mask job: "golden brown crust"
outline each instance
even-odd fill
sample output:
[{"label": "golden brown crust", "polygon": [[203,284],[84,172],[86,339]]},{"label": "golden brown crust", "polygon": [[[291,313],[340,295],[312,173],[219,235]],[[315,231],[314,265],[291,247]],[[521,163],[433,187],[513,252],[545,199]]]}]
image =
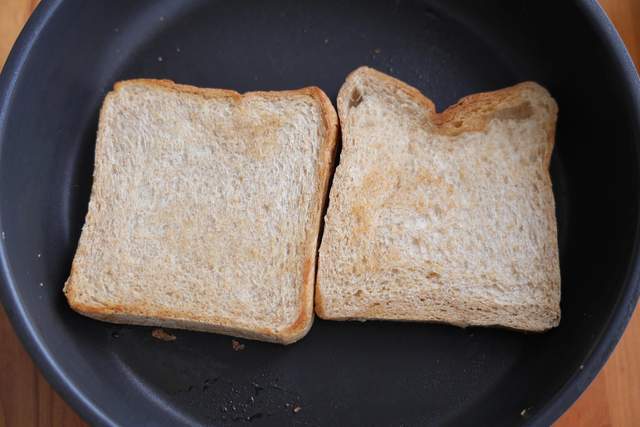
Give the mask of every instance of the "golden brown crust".
[{"label": "golden brown crust", "polygon": [[332,109],[334,108],[324,93],[320,88],[313,86],[290,90],[268,91],[253,91],[242,93],[233,90],[213,88],[202,88],[190,85],[176,83],[171,80],[165,79],[131,79],[114,83],[114,93],[129,85],[145,85],[157,88],[165,89],[169,91],[200,96],[206,99],[226,98],[230,98],[237,101],[247,97],[259,97],[271,99],[286,98],[293,96],[308,96],[319,102],[323,109],[325,125],[330,123],[329,117],[330,112],[326,111],[327,105]]},{"label": "golden brown crust", "polygon": [[[369,76],[385,83],[406,94],[417,103],[423,106],[427,114],[429,125],[434,128],[437,133],[455,136],[465,132],[483,131],[494,117],[497,107],[501,110],[512,108],[516,109],[528,101],[522,96],[527,91],[548,93],[543,87],[536,83],[531,81],[522,82],[513,86],[494,91],[478,93],[466,96],[440,113],[436,112],[434,103],[417,89],[401,81],[376,70],[366,67],[360,67],[349,74],[338,95],[338,109],[341,117],[346,117],[349,93],[354,80],[359,75]],[[549,158],[554,144],[555,128],[554,120],[553,129],[549,129]],[[551,107],[553,115],[557,114],[557,106],[550,96],[552,103]]]},{"label": "golden brown crust", "polygon": [[[113,91],[106,95],[100,114],[100,125],[102,125],[108,98],[127,85],[146,85],[171,91],[205,97],[206,99],[223,98],[231,98],[236,101],[249,97],[260,97],[273,99],[300,96],[310,97],[319,104],[322,116],[324,138],[320,146],[318,180],[318,195],[315,201],[314,217],[311,222],[313,226],[307,232],[305,246],[307,253],[302,267],[303,281],[300,293],[300,311],[292,324],[280,330],[235,327],[223,326],[238,322],[233,319],[203,316],[196,313],[175,312],[171,310],[150,309],[144,306],[136,305],[92,306],[78,302],[75,292],[75,279],[78,273],[78,254],[74,257],[69,277],[63,290],[71,308],[81,314],[100,320],[116,323],[151,325],[218,333],[253,339],[285,344],[294,342],[306,335],[313,322],[313,294],[315,286],[317,239],[321,220],[322,208],[328,189],[329,177],[333,169],[338,132],[338,121],[336,112],[326,94],[318,87],[308,87],[296,90],[275,91],[271,92],[261,91],[249,92],[242,94],[232,90],[201,88],[175,83],[170,80],[134,79],[115,83]],[[98,142],[102,140],[101,136],[104,129],[100,126],[98,132]],[[87,223],[93,213],[89,210],[86,221]],[[79,251],[84,249],[79,246]],[[92,188],[92,200],[94,196]]]},{"label": "golden brown crust", "polygon": [[179,329],[184,329],[225,334],[245,338],[284,344],[288,343],[275,331],[263,328],[249,330],[238,327],[221,326],[225,323],[229,324],[231,320],[217,317],[207,318],[189,313],[180,313],[180,315],[167,310],[146,310],[139,306],[113,306],[97,307],[79,303],[68,298],[71,308],[78,313],[97,320],[121,324],[131,324],[147,326],[158,326]]},{"label": "golden brown crust", "polygon": [[326,94],[317,87],[309,87],[301,90],[307,95],[311,96],[320,104],[322,111],[325,136],[320,148],[320,157],[321,164],[318,175],[319,185],[314,211],[316,216],[312,222],[313,226],[308,230],[305,245],[308,251],[303,266],[303,278],[304,284],[301,293],[301,310],[295,321],[281,333],[285,344],[295,341],[305,335],[311,327],[313,322],[313,296],[315,288],[315,279],[318,239],[318,235],[322,219],[323,206],[328,192],[329,179],[334,166],[338,133],[338,120],[336,112]]},{"label": "golden brown crust", "polygon": [[[305,260],[303,268],[303,275],[304,287],[301,293],[302,296],[300,305],[301,309],[293,323],[284,329],[281,334],[286,343],[293,342],[305,335],[311,328],[313,321],[313,313],[312,298],[313,288],[315,285],[313,278],[315,274],[315,255]],[[311,289],[312,292],[307,291]]]},{"label": "golden brown crust", "polygon": [[[465,328],[471,326],[481,326],[477,324],[472,324],[457,322],[450,320],[439,320],[409,319],[405,317],[395,319],[391,318],[385,313],[381,315],[375,315],[368,311],[363,311],[355,316],[333,317],[326,318],[326,320],[341,321],[358,321],[362,322],[371,320],[376,321],[406,322],[415,323],[424,323],[431,324],[450,325],[462,328]],[[495,328],[509,330],[519,332],[541,333],[550,330],[558,325],[560,321],[555,325],[536,328],[529,326],[527,328],[511,327],[498,324],[487,324],[481,325]],[[324,317],[316,313],[320,318],[325,319]],[[381,309],[378,313],[383,313]]]},{"label": "golden brown crust", "polygon": [[462,98],[455,104],[449,107],[441,113],[437,113],[432,120],[437,126],[441,132],[454,136],[471,131],[483,131],[494,116],[497,109],[514,108],[521,107],[525,101],[521,96],[523,91],[532,90],[544,90],[540,86],[533,82],[523,82],[510,87],[504,88],[496,91],[473,94]]},{"label": "golden brown crust", "polygon": [[548,123],[547,134],[547,145],[545,155],[545,169],[549,170],[552,155],[555,143],[555,139],[557,122],[558,107],[554,100],[553,107],[553,112],[552,112],[554,119]]},{"label": "golden brown crust", "polygon": [[[75,301],[75,279],[78,274],[78,264],[80,257],[80,251],[86,250],[79,243],[79,242],[73,259],[69,276],[63,288],[63,292],[72,308],[74,308],[72,302]],[[98,152],[97,144],[99,144],[103,139],[106,110],[109,98],[113,97],[115,90],[107,93],[100,109],[98,128],[96,142],[96,152]],[[93,211],[89,208],[85,220],[85,224],[89,222],[93,215]],[[96,182],[97,170],[97,163],[94,162],[95,166],[93,173],[93,181]],[[95,184],[94,184],[91,191],[90,200],[95,198]],[[117,87],[119,83],[115,83],[114,90]]]},{"label": "golden brown crust", "polygon": [[388,75],[371,68],[364,66],[362,66],[351,72],[346,79],[338,94],[338,111],[340,116],[344,118],[346,111],[346,107],[349,95],[346,92],[357,75],[362,74],[369,75],[379,80],[381,80],[413,98],[417,102],[423,106],[428,112],[435,113],[435,106],[432,101],[415,88],[403,82]]},{"label": "golden brown crust", "polygon": [[[475,320],[472,322],[445,320],[430,319],[426,320],[420,317],[408,317],[403,314],[395,318],[389,312],[388,308],[381,304],[377,303],[373,303],[366,308],[358,311],[348,316],[334,316],[327,318],[330,320],[355,320],[359,321],[372,320],[382,320],[450,324],[461,327],[466,327],[471,325],[476,326],[480,325]],[[488,326],[501,327],[512,330],[519,331],[542,332],[551,329],[559,324],[560,316],[559,312],[555,324],[550,325],[546,319],[546,313],[552,313],[556,311],[557,307],[552,305],[523,303],[517,307],[503,307],[503,310],[526,312],[529,321],[526,327],[522,326],[508,326],[498,324],[486,323],[483,325]],[[486,307],[491,306],[495,303],[488,298],[477,297],[471,299],[467,297],[465,303],[475,307]],[[539,317],[539,319],[534,319],[534,317]]]},{"label": "golden brown crust", "polygon": [[325,311],[321,288],[319,284],[317,277],[316,279],[316,283],[314,299],[314,309],[315,313],[319,318],[327,320],[332,318],[327,315]]},{"label": "golden brown crust", "polygon": [[316,289],[314,301],[314,308],[316,316],[317,316],[322,319],[328,319],[324,309],[324,304],[319,286],[317,284]]},{"label": "golden brown crust", "polygon": [[207,88],[201,88],[189,85],[175,83],[171,80],[163,79],[132,79],[116,82],[114,85],[114,91],[117,92],[126,86],[133,85],[144,85],[166,89],[170,91],[184,93],[201,96],[206,99],[211,99],[223,97],[226,98],[240,99],[242,95],[236,91],[223,89]]}]

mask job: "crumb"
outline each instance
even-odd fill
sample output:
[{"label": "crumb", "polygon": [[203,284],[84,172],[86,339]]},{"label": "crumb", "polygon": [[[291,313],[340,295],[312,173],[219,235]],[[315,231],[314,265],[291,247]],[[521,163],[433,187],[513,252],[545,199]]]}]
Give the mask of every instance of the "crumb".
[{"label": "crumb", "polygon": [[3,241],[6,237],[4,230],[1,234]]},{"label": "crumb", "polygon": [[237,351],[241,351],[245,349],[245,345],[239,342],[238,340],[232,339],[232,342],[231,340],[233,350],[237,352]]},{"label": "crumb", "polygon": [[582,363],[579,367],[579,370],[583,371],[582,370],[584,369],[584,365]]},{"label": "crumb", "polygon": [[381,53],[381,49],[380,48],[376,48],[373,50],[375,54],[379,54]]},{"label": "crumb", "polygon": [[166,20],[165,19],[164,16],[160,16],[159,20],[162,21]]},{"label": "crumb", "polygon": [[176,47],[176,52],[179,53],[181,52],[181,49],[178,47]]},{"label": "crumb", "polygon": [[330,39],[326,38],[324,40],[324,44],[328,44],[329,40]]},{"label": "crumb", "polygon": [[162,56],[158,56],[157,60],[158,62],[162,62],[163,61],[163,57]]},{"label": "crumb", "polygon": [[44,285],[41,281],[39,284],[40,287],[43,287]]},{"label": "crumb", "polygon": [[157,328],[152,330],[152,336],[157,339],[164,341],[172,341],[176,340],[176,336],[169,333],[160,328]]},{"label": "crumb", "polygon": [[41,258],[41,254],[39,252],[37,255],[37,258]]},{"label": "crumb", "polygon": [[300,412],[302,409],[302,407],[298,405],[297,405],[293,408],[293,412],[296,413]]},{"label": "crumb", "polygon": [[520,416],[524,417],[526,414],[527,410],[526,408],[524,409],[520,412]]},{"label": "crumb", "polygon": [[116,29],[115,27],[113,31],[117,33],[119,32],[119,28],[117,26]]}]

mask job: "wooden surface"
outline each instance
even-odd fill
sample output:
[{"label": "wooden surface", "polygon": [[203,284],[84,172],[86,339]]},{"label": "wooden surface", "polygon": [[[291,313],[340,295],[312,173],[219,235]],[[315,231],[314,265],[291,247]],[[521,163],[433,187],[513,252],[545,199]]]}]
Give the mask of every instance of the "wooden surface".
[{"label": "wooden surface", "polygon": [[[0,307],[0,427],[62,426],[69,427],[86,425],[50,387],[33,364],[13,332],[4,312]],[[556,427],[592,426],[596,427],[613,426],[640,426],[640,314],[637,309],[620,343],[605,367],[588,389],[557,423]],[[640,0],[602,0],[601,2],[621,34],[637,66],[640,66]],[[38,0],[0,0],[0,64],[4,63],[13,42]]]}]

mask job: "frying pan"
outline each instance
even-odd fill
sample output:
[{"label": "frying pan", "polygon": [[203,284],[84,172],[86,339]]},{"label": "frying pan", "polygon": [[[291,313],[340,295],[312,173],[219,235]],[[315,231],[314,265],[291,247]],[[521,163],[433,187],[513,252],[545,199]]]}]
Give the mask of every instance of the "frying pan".
[{"label": "frying pan", "polygon": [[[23,31],[2,73],[0,84],[0,259],[2,302],[23,342],[52,385],[92,424],[137,426],[257,424],[262,425],[549,425],[571,404],[597,374],[624,330],[638,297],[640,90],[637,74],[616,32],[595,1],[458,0],[310,1],[281,0],[205,1],[44,0]],[[538,335],[503,330],[424,324],[372,322],[329,322],[318,320],[306,338],[290,347],[243,340],[245,350],[233,351],[230,337],[177,330],[175,342],[156,341],[148,328],[111,325],[79,316],[68,308],[62,293],[88,204],[99,106],[115,81],[136,77],[169,78],[182,83],[247,91],[321,86],[333,100],[347,73],[364,63],[419,87],[441,110],[462,96],[533,79],[548,87],[560,106],[557,141],[551,168],[557,207],[562,276],[562,322],[557,329]]]}]

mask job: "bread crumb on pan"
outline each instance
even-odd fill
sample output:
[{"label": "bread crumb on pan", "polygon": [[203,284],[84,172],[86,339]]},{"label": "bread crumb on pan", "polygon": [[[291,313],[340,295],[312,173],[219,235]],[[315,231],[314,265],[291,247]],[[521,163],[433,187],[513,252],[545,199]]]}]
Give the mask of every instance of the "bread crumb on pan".
[{"label": "bread crumb on pan", "polygon": [[243,351],[245,348],[245,344],[240,343],[238,340],[234,339],[232,339],[231,342],[233,350],[237,352],[239,351]]},{"label": "bread crumb on pan", "polygon": [[155,328],[154,330],[153,328],[151,335],[155,338],[159,340],[166,341],[172,341],[176,340],[176,336],[167,332],[160,328]]}]

